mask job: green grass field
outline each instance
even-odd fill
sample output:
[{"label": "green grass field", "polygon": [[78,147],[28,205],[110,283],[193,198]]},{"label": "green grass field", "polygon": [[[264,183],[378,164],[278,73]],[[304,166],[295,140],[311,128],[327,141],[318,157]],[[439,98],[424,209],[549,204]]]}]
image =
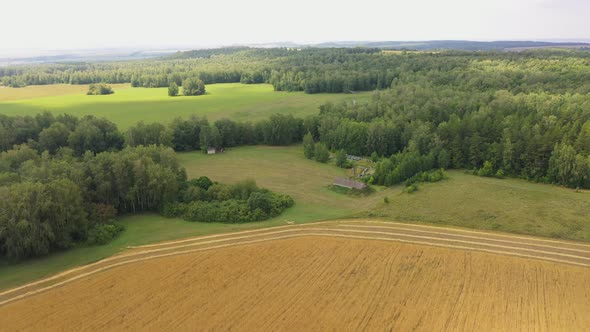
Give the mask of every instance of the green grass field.
[{"label": "green grass field", "polygon": [[[590,241],[590,191],[576,192],[570,189],[513,179],[501,179],[477,177],[460,171],[448,171],[449,179],[438,183],[420,184],[417,192],[410,194],[402,192],[402,187],[380,188],[372,196],[356,198],[337,193],[327,188],[335,176],[344,175],[344,170],[305,159],[300,146],[283,148],[258,146],[233,149],[222,155],[207,155],[195,152],[180,154],[180,160],[190,177],[205,175],[222,182],[234,182],[246,178],[255,179],[259,185],[276,191],[290,194],[298,204],[290,211],[290,217],[296,220],[308,220],[310,213],[314,213],[313,220],[354,216],[413,222],[423,222],[481,229],[584,241]],[[391,203],[383,203],[386,195]]]},{"label": "green grass field", "polygon": [[426,222],[432,224],[457,226],[467,228],[480,229],[581,241],[590,241],[590,191],[581,191],[550,185],[540,184],[514,179],[500,179],[479,177],[459,171],[448,171],[450,179],[439,183],[421,184],[419,190],[413,194],[397,193],[391,197],[389,204],[381,203],[372,211],[361,213],[365,216],[377,217],[391,220],[413,222]]},{"label": "green grass field", "polygon": [[[291,195],[296,201],[295,206],[273,220],[239,225],[212,223],[187,222],[179,219],[168,219],[155,215],[140,215],[120,218],[126,229],[120,237],[107,245],[79,248],[14,265],[0,265],[0,289],[7,288],[73,267],[89,263],[119,252],[129,246],[206,234],[282,225],[288,221],[307,222],[328,219],[354,217],[434,224],[508,232],[584,241],[590,241],[590,191],[581,192],[549,185],[531,183],[521,180],[484,178],[466,174],[461,171],[448,171],[449,179],[430,184],[422,184],[417,192],[410,194],[402,192],[402,187],[380,188],[372,195],[365,197],[352,197],[332,191],[327,187],[336,176],[344,175],[345,171],[334,166],[304,159],[301,146],[281,147],[252,146],[230,149],[225,153],[217,155],[207,155],[196,152],[178,154],[190,178],[206,175],[217,181],[230,183],[249,178],[256,180],[260,186]],[[389,197],[389,204],[384,203],[384,197]]]},{"label": "green grass field", "polygon": [[329,101],[334,102],[353,99],[362,100],[368,98],[369,92],[354,94],[305,94],[301,92],[275,92],[270,84],[247,85],[231,83],[206,85],[207,95],[186,97],[187,96],[168,97],[166,88],[132,88],[127,85],[112,85],[115,91],[114,95],[96,96],[86,96],[87,86],[55,85],[20,88],[0,88],[0,113],[8,115],[32,115],[47,110],[56,114],[67,113],[81,116],[90,114],[107,118],[117,124],[121,129],[125,129],[141,120],[148,123],[153,122],[169,123],[176,117],[187,117],[193,114],[207,117],[210,121],[226,117],[236,121],[256,121],[267,118],[274,113],[285,113],[297,116],[304,116],[317,113],[320,105]]},{"label": "green grass field", "polygon": [[329,165],[306,159],[303,155],[301,146],[279,147],[257,146],[230,149],[223,154],[207,155],[199,152],[185,153],[179,153],[180,164],[186,168],[189,178],[204,175],[209,176],[212,180],[227,183],[231,183],[246,179],[254,179],[259,186],[290,195],[294,198],[296,205],[289,210],[285,218],[290,220],[299,221],[330,219],[345,217],[374,208],[385,196],[397,193],[400,189],[377,188],[377,192],[367,197],[354,197],[335,192],[327,187],[331,184],[336,176],[346,176],[346,170]]}]

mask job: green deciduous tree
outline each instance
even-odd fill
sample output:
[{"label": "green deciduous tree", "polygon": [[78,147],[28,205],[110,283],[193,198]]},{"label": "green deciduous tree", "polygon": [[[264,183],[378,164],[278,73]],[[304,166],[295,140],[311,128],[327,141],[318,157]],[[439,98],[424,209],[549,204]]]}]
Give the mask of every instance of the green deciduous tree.
[{"label": "green deciduous tree", "polygon": [[320,162],[325,163],[329,160],[329,155],[330,157],[329,151],[326,146],[322,143],[318,143],[316,144],[315,145],[315,149],[314,156],[315,160]]},{"label": "green deciduous tree", "polygon": [[312,135],[308,132],[303,138],[303,144],[304,154],[307,159],[312,159],[314,156],[314,146],[315,144]]},{"label": "green deciduous tree", "polygon": [[168,88],[168,95],[172,97],[177,96],[179,92],[179,90],[178,86],[175,82],[171,82]]},{"label": "green deciduous tree", "polygon": [[188,96],[196,96],[205,94],[205,85],[202,80],[195,78],[188,78],[183,81],[182,89],[183,87],[183,95]]},{"label": "green deciduous tree", "polygon": [[350,164],[347,160],[347,155],[345,151],[346,150],[340,149],[342,150],[338,150],[335,155],[335,160],[336,166],[343,168],[346,168],[350,166]]}]

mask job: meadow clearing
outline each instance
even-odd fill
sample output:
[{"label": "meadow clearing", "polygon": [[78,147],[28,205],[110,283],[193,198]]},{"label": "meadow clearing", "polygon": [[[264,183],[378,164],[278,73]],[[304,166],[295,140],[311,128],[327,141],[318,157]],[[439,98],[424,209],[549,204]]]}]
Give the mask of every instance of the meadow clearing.
[{"label": "meadow clearing", "polygon": [[[449,178],[438,183],[420,184],[420,191],[410,194],[402,192],[403,186],[377,187],[376,193],[366,197],[352,197],[331,191],[327,187],[335,177],[346,175],[345,171],[334,166],[305,159],[300,146],[282,147],[253,146],[230,149],[227,153],[211,156],[200,153],[180,153],[179,158],[190,178],[206,175],[217,181],[231,183],[247,178],[255,179],[259,184],[274,191],[287,193],[295,199],[297,205],[286,212],[285,218],[300,221],[342,218],[351,216],[412,222],[422,222],[472,228],[585,241],[590,241],[590,225],[587,221],[590,214],[590,192],[573,190],[552,185],[539,184],[516,179],[502,179],[479,177],[457,170],[447,171]],[[388,196],[389,204],[383,201]]]},{"label": "meadow clearing", "polygon": [[542,331],[565,330],[582,330],[590,324],[587,312],[590,308],[590,268],[517,257],[372,239],[341,238],[327,235],[303,236],[212,248],[134,262],[110,268],[4,305],[0,306],[0,325],[10,330],[56,330],[189,329],[197,325],[201,329],[245,330],[410,330],[429,331],[441,329],[452,330],[531,330]]},{"label": "meadow clearing", "polygon": [[141,121],[148,123],[155,122],[167,124],[176,117],[205,116],[211,121],[223,118],[229,118],[235,121],[254,121],[266,119],[273,113],[291,114],[300,117],[317,113],[320,105],[330,101],[335,102],[343,100],[363,100],[368,98],[370,92],[355,94],[305,94],[301,92],[275,92],[270,84],[250,84],[228,83],[206,85],[206,96],[184,96],[168,97],[167,88],[131,88],[129,84],[111,85],[115,91],[113,95],[89,96],[85,94],[88,89],[87,85],[61,85],[31,86],[23,88],[0,88],[0,114],[12,115],[33,115],[46,110],[56,114],[69,113],[77,116],[92,115],[106,118],[115,123],[123,130]]}]

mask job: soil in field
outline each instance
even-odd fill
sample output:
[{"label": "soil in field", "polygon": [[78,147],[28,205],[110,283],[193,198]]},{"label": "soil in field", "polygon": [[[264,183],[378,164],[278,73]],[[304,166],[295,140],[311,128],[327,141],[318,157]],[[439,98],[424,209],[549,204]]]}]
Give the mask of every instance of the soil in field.
[{"label": "soil in field", "polygon": [[370,240],[339,239],[326,237],[305,237],[245,245],[151,260],[118,267],[40,294],[0,307],[0,330],[113,330],[130,329],[153,330],[331,330],[552,330],[578,331],[590,326],[590,269],[527,259],[474,252]]}]

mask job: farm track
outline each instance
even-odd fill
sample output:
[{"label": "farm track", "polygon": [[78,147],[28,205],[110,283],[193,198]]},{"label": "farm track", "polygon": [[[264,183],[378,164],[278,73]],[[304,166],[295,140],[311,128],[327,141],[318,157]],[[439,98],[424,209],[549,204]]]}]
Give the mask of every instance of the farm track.
[{"label": "farm track", "polygon": [[291,225],[233,233],[204,236],[130,248],[124,253],[84,266],[63,272],[54,276],[5,291],[0,293],[0,306],[41,293],[116,267],[153,259],[234,246],[299,237],[329,237],[389,241],[473,251],[543,260],[585,267],[590,267],[590,245],[562,241],[447,228],[387,222],[369,222],[351,220],[347,221],[334,221],[300,225]]}]

